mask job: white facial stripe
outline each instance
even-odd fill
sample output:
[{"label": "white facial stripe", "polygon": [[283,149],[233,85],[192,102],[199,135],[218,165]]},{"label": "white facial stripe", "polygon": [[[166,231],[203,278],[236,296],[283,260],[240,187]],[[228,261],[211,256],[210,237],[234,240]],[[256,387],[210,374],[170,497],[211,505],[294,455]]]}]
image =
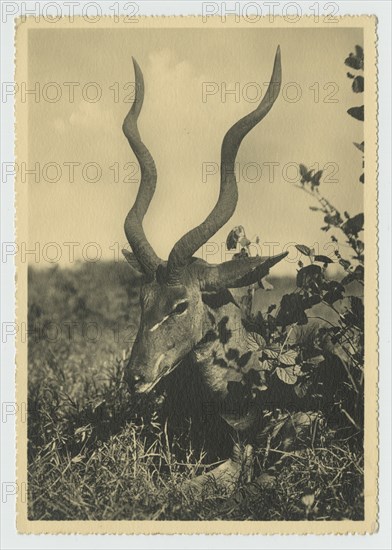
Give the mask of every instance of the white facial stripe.
[{"label": "white facial stripe", "polygon": [[156,324],[150,329],[148,330],[151,332],[155,331],[161,324],[169,318],[169,315],[166,315],[161,321]]},{"label": "white facial stripe", "polygon": [[[162,324],[172,315],[170,314],[168,315],[166,315],[162,320],[157,323],[150,329],[149,328],[149,332],[153,332]],[[177,302],[174,307],[173,310],[179,305],[183,303],[185,303],[188,301],[185,299]],[[187,309],[185,309],[182,313],[176,314],[179,316],[185,314],[183,313],[187,313]]]},{"label": "white facial stripe", "polygon": [[[174,305],[173,310],[173,311],[180,305],[184,303],[187,303],[188,300],[184,299],[179,301]],[[179,313],[176,313],[177,316],[185,315],[184,314],[188,312],[187,307],[183,312]]]}]

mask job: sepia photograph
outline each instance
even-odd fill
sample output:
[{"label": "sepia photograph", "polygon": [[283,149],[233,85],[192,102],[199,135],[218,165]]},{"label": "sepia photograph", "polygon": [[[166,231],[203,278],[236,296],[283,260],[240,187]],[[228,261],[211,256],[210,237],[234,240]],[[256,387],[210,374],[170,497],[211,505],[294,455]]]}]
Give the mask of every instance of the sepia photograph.
[{"label": "sepia photograph", "polygon": [[17,396],[26,406],[26,420],[18,422],[18,477],[26,482],[26,497],[18,501],[18,527],[21,532],[72,533],[366,533],[377,527],[377,145],[376,34],[374,17],[302,19],[296,22],[259,20],[145,17],[134,23],[107,18],[93,25],[81,19],[49,23],[27,18],[16,21],[16,172],[17,294]]}]

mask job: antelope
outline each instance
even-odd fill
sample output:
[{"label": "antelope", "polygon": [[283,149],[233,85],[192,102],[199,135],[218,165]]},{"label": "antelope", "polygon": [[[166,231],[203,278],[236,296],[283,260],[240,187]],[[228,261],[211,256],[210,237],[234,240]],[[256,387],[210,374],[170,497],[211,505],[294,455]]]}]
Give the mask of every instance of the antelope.
[{"label": "antelope", "polygon": [[[235,396],[241,398],[241,392],[232,392],[233,388],[241,389],[245,378],[252,375],[252,368],[258,360],[257,354],[248,350],[241,327],[243,313],[230,290],[248,287],[264,278],[271,268],[285,257],[287,253],[269,257],[244,257],[213,265],[193,255],[234,215],[238,197],[238,188],[234,169],[237,152],[244,137],[269,113],[279,94],[281,83],[281,60],[278,46],[268,89],[257,108],[236,122],[227,132],[221,145],[220,188],[218,200],[206,219],[179,239],[173,247],[166,262],[159,258],[148,241],[143,229],[143,221],[155,191],[157,176],[155,163],[139,132],[137,123],[144,99],[144,82],[142,72],[137,62],[133,59],[135,78],[135,100],[123,123],[123,131],[140,165],[141,178],[136,200],[126,216],[124,227],[126,236],[132,251],[122,250],[127,260],[142,277],[140,296],[141,313],[140,326],[123,375],[130,389],[139,394],[148,394],[164,379],[168,380],[171,373],[181,365],[183,380],[181,389],[176,385],[177,395],[186,390],[190,395],[195,388],[191,384],[191,372],[195,373],[199,384],[195,399],[206,399],[209,403],[230,404]],[[249,433],[257,418],[257,405],[244,408],[244,415],[233,414],[228,407],[221,407],[220,416],[235,433]],[[239,473],[238,447],[235,447],[234,456],[219,467],[214,475],[216,479],[237,478]]]}]

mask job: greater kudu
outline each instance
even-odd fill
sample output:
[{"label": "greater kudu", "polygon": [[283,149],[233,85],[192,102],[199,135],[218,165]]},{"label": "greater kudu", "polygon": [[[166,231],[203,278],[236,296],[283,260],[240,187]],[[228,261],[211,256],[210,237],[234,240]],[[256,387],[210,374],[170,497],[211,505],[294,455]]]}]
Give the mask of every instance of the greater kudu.
[{"label": "greater kudu", "polygon": [[[141,310],[140,327],[125,372],[125,378],[132,389],[139,393],[148,393],[181,363],[186,362],[198,370],[204,393],[212,401],[223,402],[230,398],[230,383],[241,383],[245,374],[252,370],[252,364],[259,359],[248,352],[241,327],[241,310],[229,294],[228,289],[246,287],[259,281],[268,274],[270,268],[283,259],[286,254],[269,257],[247,257],[213,265],[193,256],[230,218],[236,207],[238,195],[237,183],[234,170],[236,157],[240,144],[249,131],[268,114],[279,94],[281,82],[281,69],[280,50],[278,46],[269,87],[258,107],[233,125],[224,137],[221,150],[220,189],[218,201],[205,221],[184,235],[173,247],[166,262],[159,258],[146,238],[142,225],[143,220],[155,191],[157,175],[154,159],[141,139],[137,124],[144,97],[144,82],[140,66],[133,60],[135,75],[135,100],[123,124],[123,131],[140,165],[141,179],[137,197],[125,220],[125,232],[133,253],[123,251],[131,266],[143,274],[140,298]],[[244,417],[222,412],[222,416],[236,430],[248,429],[255,417],[254,410],[247,409]]]}]

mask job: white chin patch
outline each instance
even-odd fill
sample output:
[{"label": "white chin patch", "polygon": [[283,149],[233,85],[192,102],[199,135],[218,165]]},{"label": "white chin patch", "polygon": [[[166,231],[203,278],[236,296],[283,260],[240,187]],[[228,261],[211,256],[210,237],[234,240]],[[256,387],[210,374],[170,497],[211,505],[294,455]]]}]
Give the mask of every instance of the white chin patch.
[{"label": "white chin patch", "polygon": [[139,385],[141,386],[137,386],[136,391],[137,394],[142,394],[149,393],[153,388],[155,384],[156,383],[146,383],[144,384]]}]

